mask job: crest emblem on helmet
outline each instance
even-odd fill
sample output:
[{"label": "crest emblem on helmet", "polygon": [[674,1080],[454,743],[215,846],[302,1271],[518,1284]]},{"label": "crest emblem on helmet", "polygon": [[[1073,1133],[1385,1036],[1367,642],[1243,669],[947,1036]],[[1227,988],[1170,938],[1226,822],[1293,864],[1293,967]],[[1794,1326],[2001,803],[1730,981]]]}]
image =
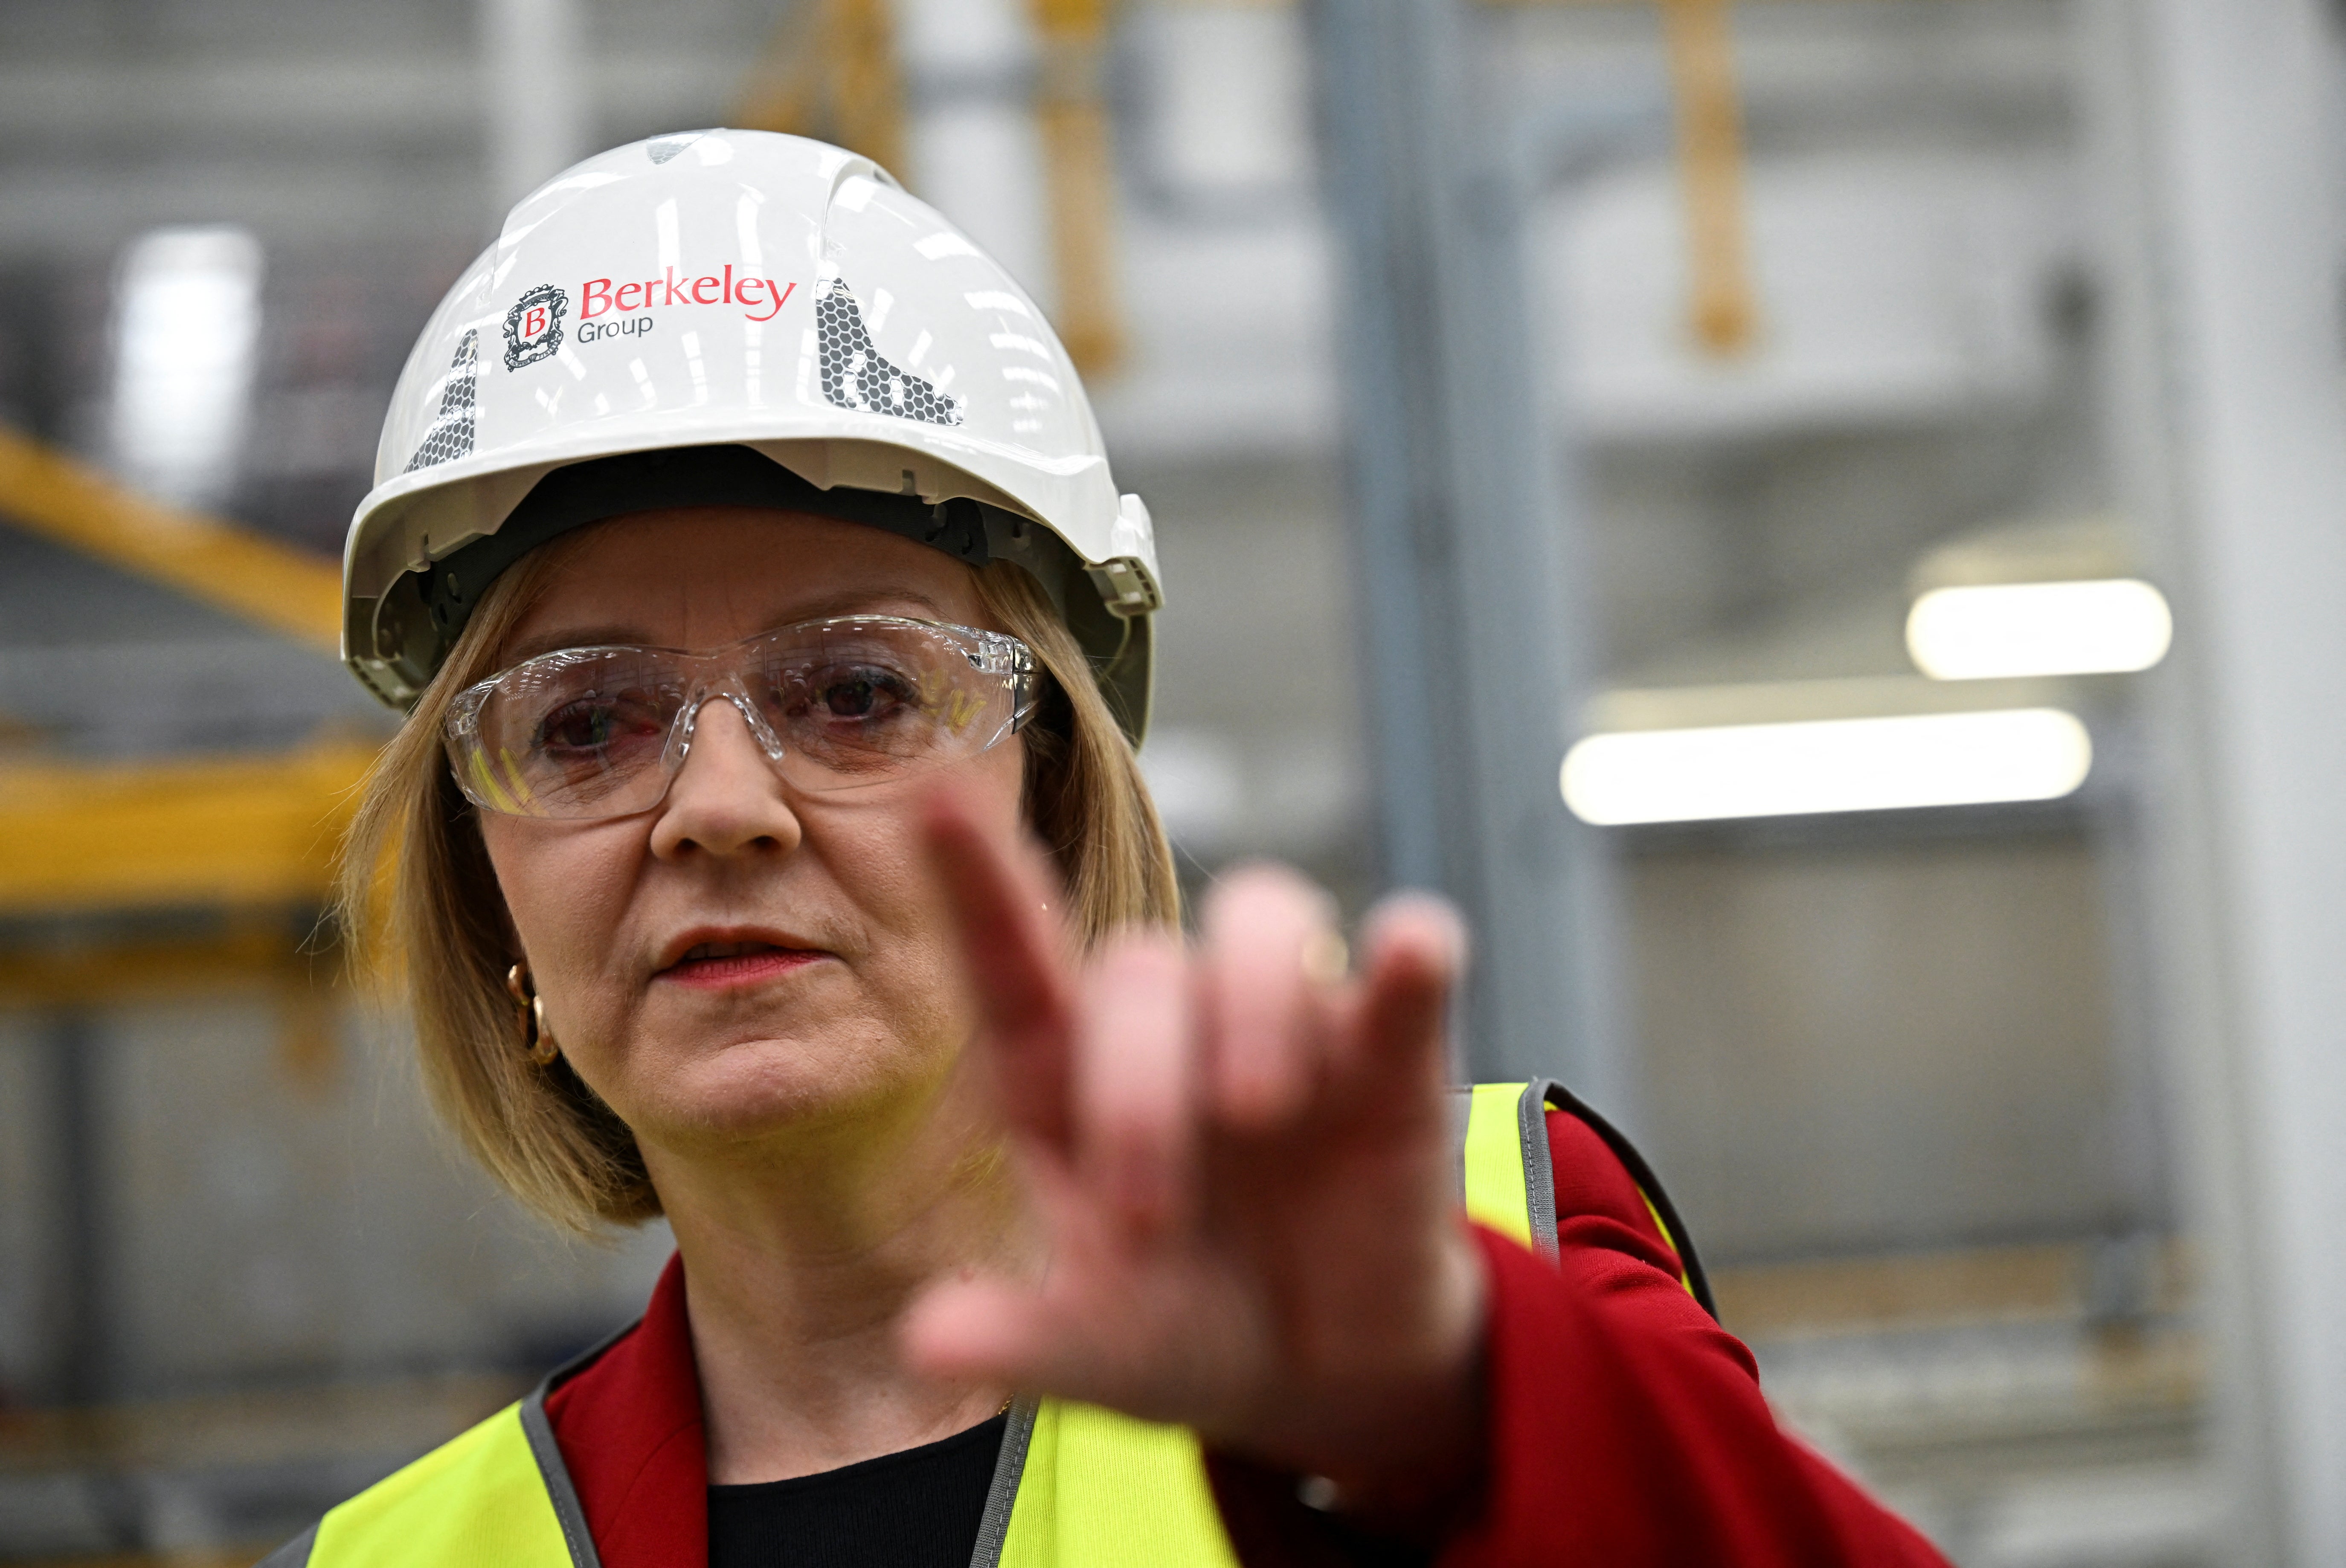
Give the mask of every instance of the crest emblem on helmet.
[{"label": "crest emblem on helmet", "polygon": [[504,331],[506,347],[504,358],[507,370],[517,370],[552,357],[563,343],[562,320],[567,306],[567,294],[557,287],[547,283],[531,289],[521,296],[505,318]]}]

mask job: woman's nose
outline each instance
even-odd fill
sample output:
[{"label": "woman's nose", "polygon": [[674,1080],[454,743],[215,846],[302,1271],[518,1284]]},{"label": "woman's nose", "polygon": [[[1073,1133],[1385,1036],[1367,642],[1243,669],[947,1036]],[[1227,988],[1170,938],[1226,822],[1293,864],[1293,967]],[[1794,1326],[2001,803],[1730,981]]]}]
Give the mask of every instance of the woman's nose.
[{"label": "woman's nose", "polygon": [[785,799],[778,775],[741,713],[727,698],[713,696],[695,716],[689,749],[658,810],[650,847],[661,858],[678,858],[698,850],[723,857],[760,850],[787,855],[801,840],[801,824]]}]

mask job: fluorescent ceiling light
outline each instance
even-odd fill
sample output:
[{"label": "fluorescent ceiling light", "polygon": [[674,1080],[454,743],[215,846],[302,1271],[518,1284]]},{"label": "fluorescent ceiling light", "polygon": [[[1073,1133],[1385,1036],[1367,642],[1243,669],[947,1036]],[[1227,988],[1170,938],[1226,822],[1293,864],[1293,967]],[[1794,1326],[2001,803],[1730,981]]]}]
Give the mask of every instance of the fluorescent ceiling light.
[{"label": "fluorescent ceiling light", "polygon": [[2129,672],[2149,668],[2165,657],[2172,638],[2172,616],[2158,589],[2137,579],[2114,579],[1949,587],[1925,592],[1912,606],[1905,630],[1910,655],[1925,676],[1944,680]]},{"label": "fluorescent ceiling light", "polygon": [[242,446],[260,325],[260,247],[250,231],[230,226],[163,228],[142,236],[127,249],[119,270],[111,437],[116,465],[132,484],[154,494],[187,504],[211,504],[226,497]]},{"label": "fluorescent ceiling light", "polygon": [[2084,724],[2066,711],[2033,708],[1606,733],[1585,738],[1572,748],[1561,769],[1564,799],[1577,817],[1603,826],[2053,799],[2081,786],[2091,767],[2091,743]]}]

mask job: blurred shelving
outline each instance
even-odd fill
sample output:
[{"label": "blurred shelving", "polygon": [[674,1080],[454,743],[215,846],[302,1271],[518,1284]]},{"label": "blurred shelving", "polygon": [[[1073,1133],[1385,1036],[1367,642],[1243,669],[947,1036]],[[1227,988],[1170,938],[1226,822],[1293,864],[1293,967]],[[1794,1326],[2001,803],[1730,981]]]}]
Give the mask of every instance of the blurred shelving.
[{"label": "blurred shelving", "polygon": [[[0,1413],[0,1560],[163,1565],[247,1563],[300,1531],[332,1506],[527,1391],[527,1382],[516,1377],[484,1374],[308,1387],[76,1410]],[[148,1549],[144,1555],[120,1554],[132,1544]]]},{"label": "blurred shelving", "polygon": [[1887,1497],[1965,1568],[2195,1568],[2218,1561],[2219,1514],[2208,1451],[2206,1349],[2188,1313],[2190,1260],[2176,1243],[2141,1237],[2100,1242],[1970,1248],[1715,1270],[1714,1281],[1728,1324],[1752,1344],[1779,1418]]}]

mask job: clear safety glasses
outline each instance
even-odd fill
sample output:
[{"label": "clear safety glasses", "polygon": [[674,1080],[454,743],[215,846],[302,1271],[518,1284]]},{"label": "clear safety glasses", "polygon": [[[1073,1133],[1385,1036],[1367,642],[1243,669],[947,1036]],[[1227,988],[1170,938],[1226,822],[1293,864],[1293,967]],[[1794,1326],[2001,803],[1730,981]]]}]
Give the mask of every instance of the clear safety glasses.
[{"label": "clear safety glasses", "polygon": [[732,704],[781,778],[798,790],[828,792],[872,786],[984,752],[1020,728],[1035,708],[1040,677],[1031,649],[1005,634],[907,618],[857,616],[799,623],[705,653],[626,646],[568,648],[532,657],[461,693],[444,725],[444,740],[459,789],[478,806],[509,815],[574,820],[608,819],[644,811],[659,803],[688,753],[701,707],[714,697]]}]

